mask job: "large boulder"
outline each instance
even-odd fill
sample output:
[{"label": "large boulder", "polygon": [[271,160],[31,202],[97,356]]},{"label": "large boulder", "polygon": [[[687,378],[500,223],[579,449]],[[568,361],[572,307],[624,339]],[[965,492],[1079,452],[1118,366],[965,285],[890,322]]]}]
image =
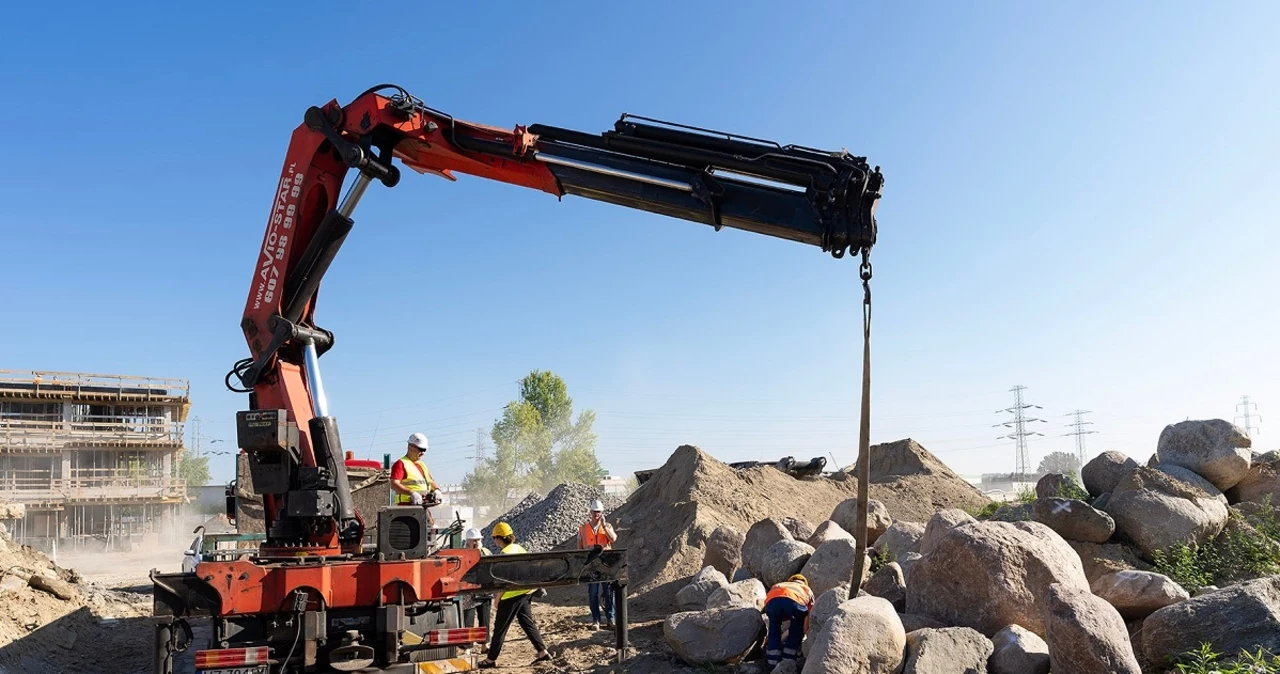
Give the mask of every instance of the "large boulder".
[{"label": "large boulder", "polygon": [[1130,570],[1150,570],[1150,565],[1143,561],[1131,547],[1117,543],[1100,544],[1074,541],[1067,541],[1080,557],[1083,569],[1091,584],[1102,577],[1115,572]]},{"label": "large boulder", "polygon": [[907,612],[926,615],[949,625],[971,627],[991,636],[1008,624],[1021,625],[1039,634],[1045,631],[1044,614],[1049,585],[1058,583],[1069,589],[1088,590],[1088,583],[1077,554],[1063,539],[1047,527],[1036,522],[1005,523],[988,521],[966,524],[952,529],[907,572]]},{"label": "large boulder", "polygon": [[763,584],[758,580],[753,578],[733,583],[719,588],[712,592],[707,601],[706,608],[710,610],[722,608],[733,608],[752,607],[762,611],[764,606],[767,592]]},{"label": "large boulder", "polygon": [[1042,499],[1047,498],[1066,497],[1073,491],[1072,487],[1076,486],[1074,481],[1070,476],[1060,473],[1049,473],[1039,478],[1035,488],[1036,497]]},{"label": "large boulder", "polygon": [[1237,584],[1160,609],[1146,618],[1143,628],[1142,649],[1149,660],[1155,665],[1165,665],[1174,658],[1207,642],[1215,652],[1231,654],[1263,648],[1274,653],[1280,652],[1280,575]]},{"label": "large boulder", "polygon": [[680,590],[675,597],[680,611],[700,611],[706,609],[708,600],[713,592],[727,585],[728,581],[723,573],[710,566],[706,566],[693,576],[689,584]]},{"label": "large boulder", "polygon": [[783,540],[790,540],[791,536],[789,532],[780,521],[772,518],[767,518],[757,522],[749,528],[745,535],[742,550],[742,565],[754,574],[759,577],[759,568],[765,553],[773,544]]},{"label": "large boulder", "polygon": [[1168,577],[1151,571],[1126,570],[1108,574],[1090,582],[1091,591],[1117,609],[1121,616],[1127,620],[1134,620],[1144,618],[1157,610],[1190,598],[1188,592]]},{"label": "large boulder", "polygon": [[1127,475],[1117,486],[1107,505],[1107,511],[1115,520],[1117,532],[1134,543],[1145,558],[1151,559],[1157,551],[1162,551],[1177,543],[1200,545],[1215,537],[1227,522],[1227,506],[1201,490],[1152,468],[1140,467]]},{"label": "large boulder", "polygon": [[964,511],[959,509],[944,509],[937,512],[932,516],[927,524],[919,542],[918,551],[923,555],[929,554],[934,548],[939,540],[955,527],[974,522],[974,518]]},{"label": "large boulder", "polygon": [[780,522],[795,540],[805,541],[814,534],[815,528],[812,524],[804,520],[793,517],[786,517]]},{"label": "large boulder", "polygon": [[1081,472],[1081,478],[1085,488],[1091,496],[1097,497],[1104,493],[1111,492],[1125,475],[1138,467],[1138,463],[1121,452],[1109,450],[1103,452],[1084,465]]},{"label": "large boulder", "polygon": [[702,563],[703,567],[711,566],[727,577],[732,577],[734,573],[742,564],[742,550],[745,539],[745,534],[735,527],[727,525],[722,525],[715,528],[708,538]]},{"label": "large boulder", "polygon": [[[841,585],[850,585],[853,579],[854,563],[856,556],[856,543],[848,539],[837,539],[825,543],[810,555],[801,568],[794,572],[804,575],[816,596]],[[864,578],[858,580],[859,588],[869,573],[869,558],[863,566]]]},{"label": "large boulder", "polygon": [[1050,659],[1048,645],[1040,636],[1018,625],[1008,625],[997,632],[992,639],[994,650],[988,664],[990,674],[1050,674]]},{"label": "large boulder", "polygon": [[768,587],[784,581],[790,576],[801,572],[815,550],[807,544],[790,538],[775,543],[768,548],[762,557],[755,575]]},{"label": "large boulder", "polygon": [[1177,465],[1161,463],[1153,468],[1200,489],[1210,496],[1226,504],[1228,498],[1219,489],[1206,479],[1190,470]]},{"label": "large boulder", "polygon": [[[872,545],[885,531],[893,522],[885,505],[881,501],[870,499],[869,504],[867,526],[868,545]],[[857,498],[846,500],[838,504],[831,514],[830,520],[836,522],[846,531],[856,536],[856,529],[861,512],[858,508]]]},{"label": "large boulder", "polygon": [[808,544],[816,549],[830,540],[841,539],[854,540],[854,536],[832,520],[826,520],[818,525],[811,536],[806,541]]},{"label": "large boulder", "polygon": [[840,603],[834,614],[825,621],[815,637],[801,674],[897,674],[901,671],[906,643],[906,635],[898,615],[887,601],[877,597],[863,596]]},{"label": "large boulder", "polygon": [[1050,668],[1053,674],[1143,674],[1136,659],[1125,622],[1115,608],[1086,589],[1070,588],[1055,584],[1050,586],[1045,610],[1046,636],[1050,657]]},{"label": "large boulder", "polygon": [[1262,503],[1269,497],[1273,503],[1280,504],[1280,451],[1273,451],[1255,456],[1247,473],[1237,484],[1227,491],[1226,497],[1233,503],[1241,503],[1245,502]]},{"label": "large boulder", "polygon": [[1185,421],[1167,426],[1162,432],[1158,441],[1156,455],[1158,463],[1172,464],[1184,467],[1204,477],[1220,490],[1227,490],[1241,481],[1249,471],[1252,456],[1250,438],[1242,429],[1224,419]]},{"label": "large boulder", "polygon": [[902,674],[986,674],[988,661],[993,651],[993,644],[987,637],[970,628],[956,627],[939,629],[921,629],[907,634],[907,656]]},{"label": "large boulder", "polygon": [[895,521],[877,540],[873,546],[876,553],[882,556],[887,555],[890,561],[900,561],[906,554],[919,551],[920,540],[925,530],[925,524],[905,521]]},{"label": "large boulder", "polygon": [[733,608],[702,611],[676,613],[667,617],[663,624],[663,636],[676,655],[682,660],[692,665],[723,664],[740,662],[760,640],[766,629],[763,617],[756,608]]},{"label": "large boulder", "polygon": [[802,653],[807,658],[817,635],[825,628],[828,620],[836,614],[840,605],[849,600],[849,586],[842,586],[816,595],[815,603],[809,615],[809,628],[806,639],[802,642]]},{"label": "large boulder", "polygon": [[1111,516],[1095,509],[1082,501],[1063,498],[1051,497],[1037,499],[1032,505],[1033,516],[1035,520],[1051,528],[1065,539],[1097,543],[1104,543],[1110,539],[1115,530],[1115,524]]},{"label": "large boulder", "polygon": [[906,594],[906,587],[905,578],[900,565],[894,561],[883,566],[870,576],[863,589],[870,595],[880,597],[889,601],[897,611],[901,612],[905,610]]}]

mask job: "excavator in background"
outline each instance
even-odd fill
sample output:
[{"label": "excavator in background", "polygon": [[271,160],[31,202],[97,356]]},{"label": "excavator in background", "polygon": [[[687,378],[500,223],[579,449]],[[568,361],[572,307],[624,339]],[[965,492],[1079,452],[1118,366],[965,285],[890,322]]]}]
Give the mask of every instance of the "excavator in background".
[{"label": "excavator in background", "polygon": [[[343,106],[335,100],[307,109],[292,137],[274,197],[241,323],[250,353],[226,375],[229,389],[248,394],[248,410],[237,413],[237,440],[249,463],[254,492],[263,496],[266,538],[252,555],[231,560],[203,559],[189,573],[154,573],[155,674],[172,674],[175,658],[194,645],[192,619],[210,619],[210,636],[194,653],[196,671],[223,674],[291,674],[303,672],[448,672],[469,670],[473,661],[458,657],[459,648],[486,640],[485,629],[460,626],[459,600],[467,595],[600,582],[616,584],[618,658],[626,653],[627,550],[581,550],[488,557],[441,543],[452,532],[431,528],[421,506],[387,506],[379,511],[376,542],[364,542],[365,524],[352,504],[337,421],[326,398],[318,359],[335,345],[334,335],[313,320],[321,281],[353,227],[353,212],[374,181],[395,187],[404,168],[453,180],[462,173],[562,196],[573,195],[721,228],[744,230],[814,246],[836,258],[861,256],[864,282],[869,272],[867,256],[876,239],[875,213],[884,181],[879,169],[844,151],[824,151],[623,114],[609,131],[593,134],[545,125],[501,129],[462,121],[431,107],[399,86],[380,84]],[[339,198],[347,173],[355,170],[349,189]]]}]

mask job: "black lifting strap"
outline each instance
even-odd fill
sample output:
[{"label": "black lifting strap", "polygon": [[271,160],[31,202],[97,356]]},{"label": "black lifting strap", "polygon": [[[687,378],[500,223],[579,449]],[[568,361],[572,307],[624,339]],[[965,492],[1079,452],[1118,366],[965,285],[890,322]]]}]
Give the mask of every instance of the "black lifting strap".
[{"label": "black lifting strap", "polygon": [[860,273],[864,291],[863,314],[863,336],[864,340],[859,438],[859,451],[856,467],[858,487],[857,501],[858,507],[855,536],[856,544],[854,566],[849,598],[857,598],[863,576],[866,572],[867,528],[869,504],[869,481],[870,377],[871,294],[870,283],[872,272],[868,251],[863,249]]}]

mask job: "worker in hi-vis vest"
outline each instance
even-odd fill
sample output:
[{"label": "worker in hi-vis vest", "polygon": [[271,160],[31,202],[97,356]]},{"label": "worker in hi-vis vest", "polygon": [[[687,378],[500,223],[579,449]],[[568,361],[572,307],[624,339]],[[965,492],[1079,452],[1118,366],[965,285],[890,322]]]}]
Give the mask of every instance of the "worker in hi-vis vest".
[{"label": "worker in hi-vis vest", "polygon": [[431,497],[437,486],[422,459],[428,448],[428,439],[423,433],[415,433],[409,437],[405,456],[401,458],[392,466],[389,478],[390,486],[395,495],[395,505],[419,505],[428,506],[433,505]]},{"label": "worker in hi-vis vest", "polygon": [[[513,622],[518,623],[536,652],[536,656],[530,666],[553,659],[545,645],[532,613],[531,602],[533,596],[546,595],[544,590],[517,589],[505,591],[500,595],[490,639],[487,657],[477,664],[480,669],[496,668],[496,661],[502,650],[506,635]],[[491,535],[502,556],[528,553],[526,549],[515,541],[514,531],[507,522],[500,521],[491,529]]]},{"label": "worker in hi-vis vest", "polygon": [[[609,550],[617,540],[617,535],[611,524],[604,520],[604,508],[601,500],[595,499],[589,505],[590,512],[588,521],[580,527],[578,535],[578,548],[589,549],[599,546]],[[588,583],[588,599],[592,620],[592,630],[600,630],[602,617],[601,606],[601,594],[603,590],[603,616],[605,629],[614,629],[614,583]]]},{"label": "worker in hi-vis vest", "polygon": [[[785,581],[775,584],[766,595],[764,612],[768,619],[768,629],[766,643],[766,658],[770,667],[775,666],[783,660],[797,660],[800,654],[802,642],[808,627],[808,618],[815,602],[813,593],[805,576],[795,573]],[[786,643],[782,643],[781,630],[783,623],[788,623],[788,631]]]}]

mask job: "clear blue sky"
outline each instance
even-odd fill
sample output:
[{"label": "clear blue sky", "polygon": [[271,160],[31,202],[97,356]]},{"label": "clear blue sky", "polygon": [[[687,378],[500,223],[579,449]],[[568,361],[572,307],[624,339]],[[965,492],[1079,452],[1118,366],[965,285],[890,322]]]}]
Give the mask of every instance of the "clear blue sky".
[{"label": "clear blue sky", "polygon": [[[0,220],[0,367],[187,377],[207,434],[234,444],[234,412],[247,402],[221,386],[227,368],[248,353],[237,326],[288,138],[307,107],[393,81],[456,117],[501,126],[542,122],[599,133],[624,111],[869,156],[887,175],[875,261],[874,440],[916,437],[962,473],[1013,469],[1013,451],[993,425],[1019,383],[1047,420],[1032,456],[1069,447],[1064,414],[1081,407],[1095,411],[1091,451],[1115,447],[1145,459],[1165,422],[1231,415],[1240,394],[1252,394],[1269,422],[1280,414],[1276,335],[1280,113],[1280,4],[1135,3],[1096,8],[1003,2],[912,5],[762,2],[515,5],[422,4],[234,3],[149,9],[138,3],[71,3],[9,7],[0,53],[6,159],[0,166],[5,205]],[[827,455],[852,462],[859,363],[857,266],[802,245],[529,191],[464,176],[457,184],[411,174],[393,191],[376,186],[360,207],[354,231],[322,288],[318,320],[339,338],[323,362],[328,393],[349,448],[370,456],[399,451],[411,430],[432,435],[431,466],[444,481],[462,478],[477,427],[488,427],[525,372],[542,367],[564,375],[577,404],[598,411],[599,456],[615,473],[656,466],[683,441],[727,459]],[[1280,419],[1257,438],[1265,450],[1280,445]],[[215,479],[231,476],[230,457],[216,458]]]}]

